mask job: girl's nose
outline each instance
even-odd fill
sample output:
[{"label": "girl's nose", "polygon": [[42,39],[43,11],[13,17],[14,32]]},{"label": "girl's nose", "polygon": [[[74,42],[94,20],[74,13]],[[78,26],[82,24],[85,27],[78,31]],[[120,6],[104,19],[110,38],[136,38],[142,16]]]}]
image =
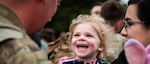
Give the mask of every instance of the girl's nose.
[{"label": "girl's nose", "polygon": [[79,41],[84,41],[85,39],[85,35],[84,37],[83,35],[79,37]]}]

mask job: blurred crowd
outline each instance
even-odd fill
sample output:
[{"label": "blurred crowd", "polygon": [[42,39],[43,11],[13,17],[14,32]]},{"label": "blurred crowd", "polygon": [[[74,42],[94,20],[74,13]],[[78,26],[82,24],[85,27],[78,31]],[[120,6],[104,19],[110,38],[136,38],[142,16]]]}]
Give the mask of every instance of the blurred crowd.
[{"label": "blurred crowd", "polygon": [[43,28],[47,22],[52,20],[52,18],[56,12],[57,8],[60,4],[61,0],[20,0],[22,1],[16,0],[13,1],[9,0],[0,0],[0,64],[150,64],[150,44],[149,46],[150,40],[149,41],[150,35],[150,11],[150,0],[128,0],[127,8],[116,0],[108,0],[104,2],[100,2],[92,3],[93,4],[90,10],[89,14],[80,14],[75,18],[71,22],[68,28],[69,32],[61,32],[59,36],[60,37],[56,37],[55,31],[51,28]]}]

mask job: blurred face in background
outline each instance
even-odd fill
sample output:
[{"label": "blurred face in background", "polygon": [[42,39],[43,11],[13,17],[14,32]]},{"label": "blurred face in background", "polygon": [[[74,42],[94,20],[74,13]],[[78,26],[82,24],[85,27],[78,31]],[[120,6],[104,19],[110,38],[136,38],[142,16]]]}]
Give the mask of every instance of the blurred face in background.
[{"label": "blurred face in background", "polygon": [[92,8],[90,13],[92,14],[90,15],[100,16],[101,9],[101,5],[97,5]]}]

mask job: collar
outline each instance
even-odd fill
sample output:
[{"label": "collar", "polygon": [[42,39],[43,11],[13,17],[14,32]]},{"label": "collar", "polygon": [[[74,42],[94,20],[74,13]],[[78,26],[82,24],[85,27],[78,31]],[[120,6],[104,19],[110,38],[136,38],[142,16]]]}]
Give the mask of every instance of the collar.
[{"label": "collar", "polygon": [[8,8],[1,4],[0,5],[0,16],[1,16],[7,19],[7,21],[0,21],[1,22],[7,24],[11,24],[15,26],[20,28],[20,29],[24,30],[23,25],[21,21],[15,13]]},{"label": "collar", "polygon": [[26,37],[27,36],[22,23],[20,19],[19,19],[15,13],[8,8],[1,4],[0,5],[0,33],[1,31],[0,35],[1,39],[0,37],[0,42],[7,39],[12,38],[19,38]]}]

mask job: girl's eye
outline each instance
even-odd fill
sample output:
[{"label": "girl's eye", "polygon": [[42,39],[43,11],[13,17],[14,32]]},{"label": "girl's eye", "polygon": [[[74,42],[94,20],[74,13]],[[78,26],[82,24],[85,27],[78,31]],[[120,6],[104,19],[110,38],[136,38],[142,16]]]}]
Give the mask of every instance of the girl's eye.
[{"label": "girl's eye", "polygon": [[88,37],[94,37],[91,35],[85,35]]},{"label": "girl's eye", "polygon": [[74,34],[75,37],[80,36],[79,34]]}]

